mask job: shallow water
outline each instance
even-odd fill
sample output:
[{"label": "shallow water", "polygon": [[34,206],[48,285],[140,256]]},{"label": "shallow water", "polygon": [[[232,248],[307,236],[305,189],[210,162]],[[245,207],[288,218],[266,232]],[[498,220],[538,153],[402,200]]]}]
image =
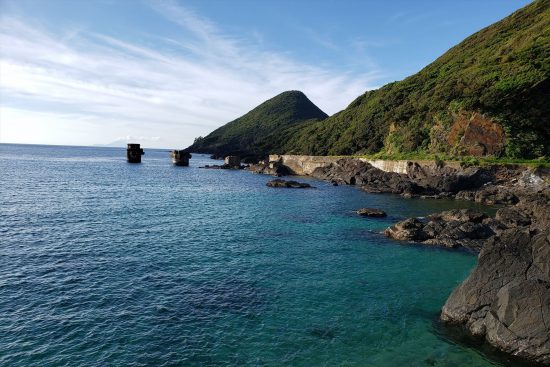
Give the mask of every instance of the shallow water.
[{"label": "shallow water", "polygon": [[[380,231],[401,218],[472,204],[439,200],[404,200],[398,196],[367,194],[353,187],[334,187],[324,182],[305,179],[317,188],[308,190],[274,189],[264,186],[271,177],[239,171],[197,169],[201,165],[214,163],[205,156],[194,155],[190,167],[172,167],[166,150],[147,150],[141,165],[126,164],[123,149],[0,145],[0,366],[104,366],[109,365],[164,366],[500,366],[477,351],[449,340],[436,321],[438,313],[449,293],[466,277],[477,259],[471,254],[401,244],[385,238]],[[389,218],[359,218],[352,211],[363,206],[379,207],[389,213]]]}]

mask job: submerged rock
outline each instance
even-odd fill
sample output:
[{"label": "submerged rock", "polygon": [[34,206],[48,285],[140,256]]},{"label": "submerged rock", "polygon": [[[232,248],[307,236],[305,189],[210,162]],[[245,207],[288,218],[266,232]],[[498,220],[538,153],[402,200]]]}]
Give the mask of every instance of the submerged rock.
[{"label": "submerged rock", "polygon": [[373,208],[363,208],[358,210],[357,209],[357,214],[362,215],[360,216],[375,217],[386,217],[387,215],[384,211],[379,209]]},{"label": "submerged rock", "polygon": [[500,350],[523,358],[550,366],[550,230],[531,230],[524,228],[511,228],[503,231],[500,235],[492,237],[483,248],[480,254],[478,263],[468,278],[457,288],[452,293],[443,307],[441,317],[444,322],[462,325],[474,336],[481,337]]},{"label": "submerged rock", "polygon": [[311,185],[310,185],[306,183],[301,183],[296,181],[292,181],[292,180],[288,181],[280,179],[276,179],[268,182],[265,184],[269,187],[278,188],[311,188]]}]

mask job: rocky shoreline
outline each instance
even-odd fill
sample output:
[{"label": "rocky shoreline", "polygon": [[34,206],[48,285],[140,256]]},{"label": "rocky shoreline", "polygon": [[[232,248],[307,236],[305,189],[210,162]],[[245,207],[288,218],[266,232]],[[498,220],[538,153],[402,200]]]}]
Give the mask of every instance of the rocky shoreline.
[{"label": "rocky shoreline", "polygon": [[[440,318],[446,324],[461,326],[473,337],[487,342],[501,351],[538,364],[550,366],[550,190],[548,170],[534,170],[518,166],[450,167],[438,162],[429,166],[407,161],[406,173],[387,172],[359,159],[341,158],[312,170],[310,176],[337,184],[355,185],[370,193],[388,193],[399,194],[405,198],[451,198],[474,201],[482,204],[502,206],[493,217],[470,210],[452,210],[433,214],[425,218],[409,218],[386,229],[385,234],[392,238],[414,244],[464,249],[479,253],[478,263],[466,280],[452,292],[442,309]],[[259,163],[250,167],[252,172],[281,176],[296,173],[279,161]]]}]

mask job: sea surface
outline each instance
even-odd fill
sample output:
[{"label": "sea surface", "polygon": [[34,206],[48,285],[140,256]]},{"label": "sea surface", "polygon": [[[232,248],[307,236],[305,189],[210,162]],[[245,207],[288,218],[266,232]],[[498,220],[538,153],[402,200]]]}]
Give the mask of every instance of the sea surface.
[{"label": "sea surface", "polygon": [[[449,293],[467,276],[477,261],[474,254],[407,245],[383,237],[382,229],[407,216],[422,216],[435,211],[473,204],[442,200],[406,200],[394,195],[369,194],[350,186],[334,187],[324,182],[300,177],[317,188],[304,190],[267,188],[265,183],[273,178],[244,171],[198,169],[201,165],[218,163],[201,154],[193,156],[190,167],[173,167],[167,150],[145,150],[142,164],[127,164],[124,149],[108,148],[11,145],[0,145],[0,366],[499,366],[503,363],[465,344],[457,343],[438,322],[438,314]],[[380,208],[390,214],[387,218],[360,218],[353,211],[364,206]]]}]

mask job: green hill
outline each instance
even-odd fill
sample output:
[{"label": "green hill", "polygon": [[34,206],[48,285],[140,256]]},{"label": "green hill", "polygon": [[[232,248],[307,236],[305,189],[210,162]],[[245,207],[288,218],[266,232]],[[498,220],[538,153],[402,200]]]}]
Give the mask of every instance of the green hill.
[{"label": "green hill", "polygon": [[489,155],[528,158],[550,155],[550,86],[548,78],[550,71],[550,0],[540,0],[531,4],[500,21],[472,35],[416,74],[401,81],[389,84],[377,90],[367,92],[355,100],[344,110],[322,121],[308,124],[297,131],[277,149],[291,153],[323,155],[340,155],[383,152],[390,154],[409,153],[445,153],[453,155]]},{"label": "green hill", "polygon": [[300,125],[314,122],[325,118],[328,116],[316,106],[301,91],[286,91],[264,102],[249,112],[219,128],[203,138],[199,137],[187,150],[198,153],[209,153],[220,157],[228,155],[253,156],[262,156],[274,152],[278,152],[284,142],[283,137],[292,134]]}]

